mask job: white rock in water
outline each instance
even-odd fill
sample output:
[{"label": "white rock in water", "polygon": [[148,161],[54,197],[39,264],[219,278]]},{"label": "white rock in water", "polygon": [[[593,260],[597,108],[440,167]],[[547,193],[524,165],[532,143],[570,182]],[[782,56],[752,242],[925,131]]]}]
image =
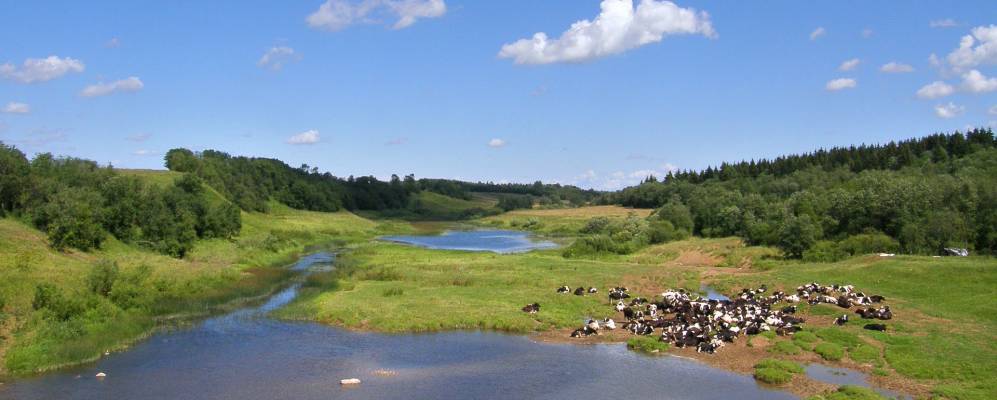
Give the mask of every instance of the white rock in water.
[{"label": "white rock in water", "polygon": [[98,378],[102,378],[106,377],[106,374],[102,372],[100,372],[96,374],[97,379]]},{"label": "white rock in water", "polygon": [[340,381],[341,385],[357,385],[361,384],[361,380],[356,378],[352,378],[348,379],[344,379]]}]

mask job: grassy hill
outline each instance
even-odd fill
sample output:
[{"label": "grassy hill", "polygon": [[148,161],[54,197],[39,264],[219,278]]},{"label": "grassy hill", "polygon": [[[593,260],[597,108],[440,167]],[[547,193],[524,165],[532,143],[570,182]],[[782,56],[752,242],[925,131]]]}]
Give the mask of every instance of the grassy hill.
[{"label": "grassy hill", "polygon": [[[23,373],[42,370],[98,357],[106,350],[125,346],[171,318],[202,314],[235,300],[267,293],[288,277],[281,267],[310,245],[354,242],[385,233],[406,231],[406,226],[371,221],[348,212],[325,213],[295,210],[273,202],[268,213],[242,212],[242,229],[234,239],[201,240],[185,258],[178,259],[109,238],[100,250],[89,252],[55,250],[50,247],[44,234],[23,221],[11,218],[0,219],[0,284],[0,355],[4,361],[0,372]],[[39,283],[52,283],[68,307],[83,307],[86,311],[70,319],[44,318],[44,312],[33,308]],[[105,299],[89,293],[87,279],[100,259],[117,263],[119,284],[115,283],[118,294]],[[121,172],[155,184],[168,185],[181,174],[163,171],[125,171]],[[215,201],[228,201],[213,191]]]}]

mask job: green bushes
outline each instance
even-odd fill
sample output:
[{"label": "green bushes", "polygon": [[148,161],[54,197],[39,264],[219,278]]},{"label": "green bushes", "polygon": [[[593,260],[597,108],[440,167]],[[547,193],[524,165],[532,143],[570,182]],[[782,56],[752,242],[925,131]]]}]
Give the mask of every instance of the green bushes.
[{"label": "green bushes", "polygon": [[803,252],[802,259],[808,262],[834,262],[846,258],[847,254],[839,248],[838,244],[832,241],[823,240],[817,242],[811,247]]},{"label": "green bushes", "polygon": [[119,273],[119,269],[117,263],[113,261],[104,259],[97,262],[92,268],[87,277],[87,284],[90,291],[95,294],[106,297],[110,293]]},{"label": "green bushes", "polygon": [[779,385],[787,383],[792,380],[793,375],[804,372],[804,368],[795,362],[773,359],[764,359],[755,365],[754,377],[758,380],[766,383]]},{"label": "green bushes", "polygon": [[818,344],[814,347],[814,351],[824,359],[830,361],[837,361],[843,358],[844,354],[844,349],[842,346],[835,343],[823,342]]},{"label": "green bushes", "polygon": [[670,346],[669,344],[653,337],[640,336],[638,337],[633,337],[627,341],[627,347],[631,350],[647,354],[662,353],[667,351]]},{"label": "green bushes", "polygon": [[622,220],[614,220],[604,217],[596,217],[589,220],[579,232],[590,235],[579,238],[562,252],[564,256],[569,258],[603,254],[630,254],[648,245],[683,239],[689,236],[689,232],[685,230],[676,228],[670,221],[656,217],[652,217],[648,220],[632,214]]},{"label": "green bushes", "polygon": [[893,253],[899,250],[899,243],[894,239],[880,232],[870,232],[851,236],[839,242],[838,247],[845,253],[849,255],[858,255],[878,253]]}]

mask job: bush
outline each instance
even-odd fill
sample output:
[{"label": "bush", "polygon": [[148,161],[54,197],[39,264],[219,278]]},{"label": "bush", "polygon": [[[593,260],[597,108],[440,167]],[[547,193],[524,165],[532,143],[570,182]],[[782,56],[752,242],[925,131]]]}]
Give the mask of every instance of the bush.
[{"label": "bush", "polygon": [[847,254],[839,248],[837,244],[832,241],[823,240],[817,242],[810,248],[804,251],[802,257],[804,261],[811,262],[822,262],[826,263],[839,261],[845,258]]},{"label": "bush", "polygon": [[785,220],[779,230],[778,236],[779,238],[778,247],[784,251],[788,258],[801,258],[804,251],[813,246],[822,235],[821,227],[816,223],[812,219],[809,215],[794,217],[790,217]]},{"label": "bush", "polygon": [[899,242],[892,238],[880,232],[873,232],[869,233],[861,234],[851,236],[839,242],[839,248],[844,252],[850,255],[857,255],[878,253],[882,252],[887,253],[893,253],[899,250]]},{"label": "bush", "polygon": [[842,346],[835,343],[823,342],[814,347],[814,352],[816,353],[826,360],[831,361],[837,361],[843,358],[844,354],[844,349]]},{"label": "bush", "polygon": [[102,199],[98,193],[90,189],[69,188],[60,191],[55,194],[48,204],[43,207],[36,219],[48,234],[50,245],[56,249],[64,249],[70,247],[85,251],[100,247],[106,236],[101,225]]},{"label": "bush", "polygon": [[90,291],[95,294],[106,297],[110,293],[119,273],[119,269],[116,262],[106,259],[102,259],[95,264],[91,269],[87,277],[87,284]]},{"label": "bush", "polygon": [[690,232],[694,230],[694,222],[690,209],[679,201],[673,200],[664,205],[655,212],[656,218],[661,221],[666,221],[672,224],[675,229]]},{"label": "bush", "polygon": [[660,220],[658,221],[653,221],[649,224],[648,233],[648,239],[650,244],[657,244],[680,240],[687,238],[689,236],[689,232],[682,229],[678,229],[669,221]]},{"label": "bush", "polygon": [[580,233],[587,234],[593,234],[604,233],[607,229],[610,224],[610,219],[607,217],[601,216],[599,217],[594,217],[587,221],[585,226],[580,230]]},{"label": "bush", "polygon": [[669,344],[652,337],[641,336],[632,338],[627,341],[627,347],[632,350],[647,354],[660,353],[666,352],[669,348]]}]

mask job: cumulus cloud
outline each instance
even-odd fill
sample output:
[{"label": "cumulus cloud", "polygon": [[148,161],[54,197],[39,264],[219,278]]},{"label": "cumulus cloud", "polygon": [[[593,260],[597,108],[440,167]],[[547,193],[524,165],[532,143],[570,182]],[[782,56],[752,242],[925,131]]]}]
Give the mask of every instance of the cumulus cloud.
[{"label": "cumulus cloud", "polygon": [[880,72],[891,73],[906,73],[913,72],[914,68],[910,65],[896,62],[890,62],[880,67]]},{"label": "cumulus cloud", "polygon": [[946,119],[950,119],[962,114],[965,110],[964,106],[957,105],[951,102],[945,104],[939,104],[934,107],[934,109],[936,116]]},{"label": "cumulus cloud", "polygon": [[494,138],[489,141],[487,145],[490,147],[495,148],[499,148],[503,147],[507,144],[505,140],[498,138]]},{"label": "cumulus cloud", "polygon": [[858,58],[853,58],[843,62],[838,68],[839,71],[850,71],[854,69],[859,65],[860,61]]},{"label": "cumulus cloud", "polygon": [[286,142],[287,144],[296,145],[312,145],[320,142],[321,139],[318,131],[313,129],[291,136]]},{"label": "cumulus cloud", "polygon": [[941,81],[935,81],[919,89],[916,93],[917,97],[924,99],[933,99],[947,96],[954,93],[954,88],[950,85]]},{"label": "cumulus cloud", "polygon": [[120,42],[119,38],[115,37],[113,37],[104,43],[104,47],[107,48],[115,48],[120,47]]},{"label": "cumulus cloud", "polygon": [[652,43],[660,42],[665,36],[685,34],[699,34],[711,38],[717,37],[707,13],[680,7],[670,1],[642,0],[635,8],[632,0],[602,0],[600,7],[602,12],[592,20],[583,20],[575,22],[557,38],[549,38],[545,32],[535,33],[530,39],[523,39],[503,45],[497,56],[513,59],[516,64],[540,64],[584,62],[620,53]]},{"label": "cumulus cloud", "polygon": [[307,23],[311,28],[329,31],[338,31],[358,23],[368,23],[377,21],[377,15],[387,15],[397,18],[396,22],[392,25],[393,29],[401,29],[411,26],[420,18],[434,18],[443,16],[447,10],[444,0],[363,0],[359,1],[343,0],[328,0],[305,19]]},{"label": "cumulus cloud", "polygon": [[963,90],[973,93],[984,93],[997,90],[997,77],[993,77],[989,78],[985,76],[977,70],[974,69],[962,75],[963,80],[962,85]]},{"label": "cumulus cloud", "polygon": [[817,39],[825,35],[827,30],[823,27],[819,27],[815,29],[815,30],[811,32],[809,36],[812,41]]},{"label": "cumulus cloud", "polygon": [[72,72],[80,73],[84,70],[85,66],[81,61],[67,57],[63,58],[54,55],[43,59],[28,58],[18,67],[10,63],[0,64],[0,76],[23,83],[28,83],[43,82],[58,78]]},{"label": "cumulus cloud", "polygon": [[827,82],[826,86],[826,90],[831,91],[838,91],[851,88],[855,88],[857,85],[857,80],[850,78],[838,78]]},{"label": "cumulus cloud", "polygon": [[994,105],[989,108],[987,112],[990,115],[997,115],[997,105]]},{"label": "cumulus cloud", "polygon": [[128,77],[128,78],[108,83],[99,83],[85,87],[80,93],[81,96],[86,97],[95,97],[109,95],[118,92],[136,92],[142,89],[144,86],[143,82],[137,77]]},{"label": "cumulus cloud", "polygon": [[981,65],[988,65],[997,64],[997,25],[991,25],[987,26],[980,26],[972,29],[970,35],[966,35],[962,37],[958,48],[950,53],[946,58],[949,64],[956,70],[963,70]]},{"label": "cumulus cloud", "polygon": [[958,25],[956,21],[950,18],[935,20],[929,22],[929,26],[932,28],[945,28],[954,27]]},{"label": "cumulus cloud", "polygon": [[590,169],[579,175],[575,176],[571,183],[584,187],[590,187],[603,190],[616,190],[631,186],[637,185],[650,176],[653,176],[660,180],[670,172],[674,172],[678,170],[677,166],[670,163],[664,163],[655,167],[635,170],[630,172],[616,171],[607,175],[601,175]]},{"label": "cumulus cloud", "polygon": [[257,63],[257,66],[275,71],[281,70],[285,64],[300,60],[300,54],[296,53],[293,48],[286,46],[273,46],[264,53]]},{"label": "cumulus cloud", "polygon": [[26,114],[30,113],[31,109],[29,105],[24,103],[14,102],[8,102],[0,111],[7,114]]}]

